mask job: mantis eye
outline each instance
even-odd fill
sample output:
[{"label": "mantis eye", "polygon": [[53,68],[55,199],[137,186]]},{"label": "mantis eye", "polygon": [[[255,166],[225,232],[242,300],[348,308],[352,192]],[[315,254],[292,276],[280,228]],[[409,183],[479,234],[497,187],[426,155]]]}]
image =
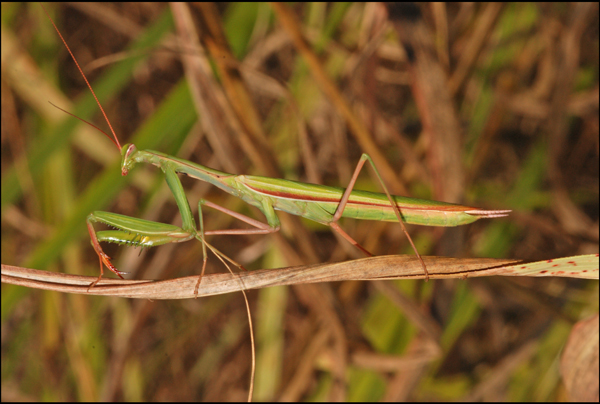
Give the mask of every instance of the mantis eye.
[{"label": "mantis eye", "polygon": [[138,150],[134,144],[129,144],[123,156],[122,165],[122,174],[123,176],[127,175],[130,169],[135,163],[133,159],[132,158]]},{"label": "mantis eye", "polygon": [[133,153],[134,154],[137,149],[135,145],[134,144],[130,144],[127,150],[125,157],[126,159],[130,157]]}]

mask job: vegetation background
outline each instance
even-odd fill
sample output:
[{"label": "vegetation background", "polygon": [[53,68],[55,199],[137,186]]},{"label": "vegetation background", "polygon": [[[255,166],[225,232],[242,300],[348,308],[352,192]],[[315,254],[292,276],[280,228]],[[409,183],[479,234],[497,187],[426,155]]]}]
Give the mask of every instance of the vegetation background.
[{"label": "vegetation background", "polygon": [[[423,4],[409,10],[389,10],[381,4],[309,3],[279,6],[234,3],[200,6],[125,4],[50,4],[46,6],[94,87],[120,139],[233,173],[262,175],[345,187],[362,151],[371,153],[393,193],[429,199],[453,201],[488,209],[513,209],[509,218],[479,222],[456,229],[408,227],[421,254],[461,257],[503,257],[537,260],[598,252],[598,48],[598,4]],[[598,282],[563,278],[485,278],[442,281],[347,282],[272,288],[248,292],[256,331],[258,358],[254,400],[479,400],[552,401],[566,399],[558,368],[560,354],[573,323],[598,311]],[[97,275],[98,261],[87,236],[85,216],[96,209],[177,224],[179,214],[161,173],[154,167],[142,167],[123,179],[115,147],[101,134],[50,106],[49,101],[105,128],[90,93],[39,4],[2,3],[2,263],[84,275]],[[245,400],[251,364],[246,310],[240,294],[181,301],[144,301],[54,293],[2,285],[2,399],[39,401]],[[211,238],[213,244],[251,270],[361,257],[325,227],[283,214],[281,235]],[[196,242],[143,251],[111,245],[105,247],[119,268],[135,279],[162,279],[199,274],[202,250]],[[341,225],[375,255],[413,253],[397,224],[346,220]],[[259,212],[205,184],[183,178],[193,211],[200,197],[263,220]],[[218,212],[206,211],[206,229],[240,226]],[[371,173],[365,170],[356,188],[381,191]],[[438,328],[438,339],[425,333],[414,312]],[[208,272],[226,271],[220,262],[211,255]],[[181,41],[187,18],[198,32]],[[306,50],[290,36],[297,31],[308,40]],[[427,64],[419,66],[412,57],[425,54]],[[354,119],[370,136],[359,137]]]}]

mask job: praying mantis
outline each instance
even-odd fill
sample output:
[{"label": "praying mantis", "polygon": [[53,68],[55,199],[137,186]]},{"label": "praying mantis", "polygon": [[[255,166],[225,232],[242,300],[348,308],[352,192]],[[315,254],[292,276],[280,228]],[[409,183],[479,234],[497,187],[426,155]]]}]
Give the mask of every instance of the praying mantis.
[{"label": "praying mantis", "polygon": [[[385,228],[389,231],[385,234],[389,237],[393,235],[391,231],[395,231],[398,236],[399,242],[406,243],[401,236],[399,230],[398,223],[389,223],[384,227],[382,223],[362,221],[355,221],[357,222],[346,223],[346,225],[352,225],[367,226],[372,225],[374,226],[374,230],[378,230],[380,228]],[[98,207],[94,207],[93,209],[89,209],[85,210],[86,214],[93,211],[98,210],[112,211],[122,213],[126,213],[131,216],[139,217],[143,217],[142,213],[136,212],[135,213],[129,212],[125,212],[123,208],[123,200],[125,195],[121,195],[120,199],[115,198],[109,201],[111,205],[115,206],[114,208]],[[381,248],[377,248],[377,251],[366,242],[359,238],[363,231],[357,231],[357,229],[363,229],[361,228],[354,229],[345,226],[340,220],[340,225],[342,225],[346,231],[354,237],[370,251],[378,254],[382,254],[384,250]],[[190,184],[200,183],[200,181],[195,181],[190,178],[187,178],[188,181],[187,185],[184,181],[184,185],[186,185],[186,191],[187,197],[192,205],[192,209],[194,212],[194,217],[197,224],[198,218],[195,214],[196,205],[196,201],[191,199],[194,197],[190,191]],[[196,161],[211,167],[219,168],[224,166],[211,162],[203,155],[196,154],[194,157],[186,157],[187,161],[188,160]],[[443,229],[434,227],[426,228],[414,227],[413,230],[417,230],[420,234],[429,238],[433,234],[438,235],[442,233],[441,230]],[[178,252],[182,251],[186,252],[189,250],[195,249],[197,252],[197,256],[199,257],[201,252],[199,247],[198,242],[189,241],[191,242],[177,246],[177,250]],[[483,200],[481,196],[474,196],[474,193],[470,193],[470,200],[477,200],[477,203],[473,202],[470,204],[474,206],[488,207],[493,209],[495,205],[491,202],[487,203],[481,201]],[[161,178],[162,174],[155,166],[148,165],[144,165],[147,167],[140,167],[141,165],[136,168],[137,174],[146,169],[148,173],[156,176]],[[220,214],[210,215],[206,215],[206,209],[207,210],[204,206],[205,214],[204,216],[206,229],[214,229],[227,228],[224,226],[211,226],[208,219],[219,218],[225,215]],[[463,226],[463,228],[468,228],[473,231],[479,225],[492,225],[498,223],[502,225],[508,223],[508,220],[499,220],[497,221],[480,221],[473,224],[476,226]],[[209,328],[210,324],[204,322],[196,321],[189,321],[195,323],[196,328],[193,329],[195,335],[201,335],[196,331],[204,328]],[[103,327],[102,330],[105,333],[110,330],[114,330],[115,334],[114,338],[118,337],[119,338],[124,339],[124,337],[121,330],[116,327]],[[140,191],[132,185],[127,187],[127,192],[137,192],[146,197],[146,195],[153,195],[145,189]],[[172,201],[173,199],[169,192],[166,198],[172,209],[175,218],[178,219],[179,215]],[[87,253],[92,253],[89,242],[89,238],[86,231],[85,237],[81,237],[81,239],[85,238],[85,244],[82,249]],[[54,229],[57,227],[49,227],[49,230],[45,232],[45,238],[40,238],[41,242],[42,241],[49,238],[54,235]],[[86,216],[82,216],[82,218],[78,221],[78,225],[80,230],[79,233],[83,233],[86,227],[84,221]],[[134,208],[129,208],[129,209],[138,208],[142,209],[145,205],[144,204],[144,199],[139,202],[137,200],[130,205]],[[59,100],[59,102],[55,101],[57,99],[52,97],[44,96],[39,97],[45,104],[47,100],[51,100],[59,105],[64,106]],[[84,257],[87,264],[92,263],[90,264],[98,265],[96,261],[90,255],[84,254]],[[126,270],[130,270],[128,263],[122,263],[125,260],[120,260],[116,263],[120,263],[117,267],[119,269]],[[269,236],[267,237],[247,237],[242,241],[249,241],[253,239],[259,240],[262,239],[266,239],[266,241],[271,241],[268,239],[274,238],[274,236]],[[415,240],[420,251],[425,255],[427,255],[421,245],[416,238],[417,237],[417,233],[410,232]],[[91,270],[88,268],[84,268],[90,275],[94,275],[94,280],[98,273],[98,268],[94,266]],[[395,155],[400,155],[400,153],[394,153],[394,155],[390,154],[387,156],[390,157],[390,161],[399,169],[403,167],[403,165],[393,162],[393,158],[395,158]],[[215,191],[212,195],[205,198],[212,200],[213,202],[217,202],[217,198],[214,196],[219,192],[213,186],[209,186]],[[116,165],[112,165],[110,169],[114,174],[114,178],[121,177],[118,174],[119,170]],[[235,170],[227,169],[225,171],[236,173],[249,173],[249,171],[245,168]],[[211,303],[209,299],[203,300],[200,302],[194,302],[196,306],[200,306],[204,307],[210,303]],[[373,284],[367,283],[361,283],[360,287],[362,291],[363,290],[370,290]],[[77,149],[77,147],[73,147],[74,152],[80,153],[78,154],[79,160],[89,160],[87,155],[82,158],[80,149]],[[207,340],[198,338],[201,345],[206,346],[208,350],[211,347],[210,342]],[[145,146],[144,148],[156,150],[165,151],[162,145],[160,146]],[[504,199],[504,203],[500,198],[497,198],[498,202],[498,209],[504,209],[500,204],[505,203],[510,204],[510,202],[506,199]],[[228,194],[223,194],[224,198],[228,198],[226,202],[232,202],[234,203],[238,201],[236,198],[230,198]],[[328,179],[320,183],[332,185],[333,184],[337,184],[334,179]],[[133,249],[128,249],[120,248],[120,252],[128,251],[132,255],[137,255],[137,251],[133,251]],[[161,219],[154,219],[157,220],[163,221],[168,223],[169,215],[163,213]],[[84,182],[80,180],[79,184],[84,184],[87,188],[88,184],[93,187],[93,181],[87,181],[87,177]],[[66,306],[61,306],[60,309],[66,309],[64,312],[65,317],[71,313]],[[286,172],[286,174],[281,176],[283,178],[293,178],[294,174],[290,174]],[[114,305],[115,311],[122,308],[124,303],[118,302],[116,303],[121,303],[121,305]],[[157,248],[152,250],[161,253],[165,250],[169,250],[164,248]],[[358,181],[355,187],[356,188],[366,189],[366,187],[360,185]],[[289,229],[285,222],[282,222],[282,230]],[[70,268],[68,269],[64,269],[65,272],[71,270],[72,267],[68,267],[68,263],[64,263],[65,268]],[[109,337],[105,339],[108,344],[112,343],[113,338]],[[169,154],[179,156],[178,152],[173,151],[169,150]],[[354,155],[353,160],[354,165],[360,154],[359,152],[358,155]],[[126,131],[116,130],[120,138],[122,133],[127,133]],[[172,317],[175,317],[175,311],[171,311],[167,314]],[[104,299],[97,299],[97,302],[102,303],[106,306]],[[107,250],[103,243],[102,246],[112,257],[112,251]],[[313,146],[316,150],[316,147],[324,147],[315,142]],[[231,324],[235,321],[235,317],[232,317],[228,319]],[[223,241],[229,238],[228,236],[218,237]],[[333,284],[331,289],[337,290],[338,285]],[[344,185],[348,183],[349,180],[345,179],[341,181]],[[83,194],[82,189],[78,189],[78,196]],[[493,198],[493,193],[487,193],[487,197]],[[409,286],[413,284],[409,282],[407,283],[400,283],[400,284]],[[141,143],[137,141],[133,142],[141,148]],[[92,312],[90,316],[91,319],[95,319],[94,312]],[[70,344],[65,344],[65,349],[73,346]],[[123,177],[129,180],[134,176],[130,175],[127,177]],[[332,238],[330,234],[322,234],[326,237]],[[335,172],[331,177],[338,177],[337,172]],[[296,164],[292,166],[295,168],[301,166],[300,164]],[[175,331],[179,331],[179,327],[172,327]],[[99,165],[93,167],[99,172]],[[29,231],[28,227],[30,226],[23,226],[21,227]],[[95,299],[90,299],[89,298],[90,302],[96,303]],[[72,42],[77,39],[69,39],[69,43],[73,43]],[[253,217],[259,218],[263,217],[259,214]],[[476,243],[469,242],[468,245],[470,246],[476,244]],[[113,115],[109,113],[111,120],[114,120]],[[219,202],[220,205],[230,207],[232,207],[228,205],[224,205],[223,203]],[[384,310],[391,311],[388,305]],[[138,339],[136,338],[130,338],[137,343]],[[104,96],[102,99],[103,105],[106,101]],[[375,234],[372,235],[373,239],[378,239]],[[234,302],[236,303],[240,303],[240,309],[241,307],[241,301],[237,302],[237,298]],[[68,110],[73,111],[72,107],[67,107]],[[344,241],[342,241],[338,244],[345,245]],[[64,120],[72,120],[69,116]],[[112,276],[116,278],[116,276],[110,275],[107,271],[108,277]],[[210,257],[209,263],[214,258],[215,257]],[[170,346],[176,346],[176,344],[171,343]],[[247,261],[240,260],[240,262],[246,263]],[[262,247],[264,244],[260,245],[255,246],[258,247]],[[341,286],[346,286],[346,284],[338,284]],[[399,250],[395,245],[394,247],[395,250]],[[192,303],[190,302],[182,302],[185,304]],[[92,82],[92,83],[96,89],[96,84]],[[326,231],[322,233],[334,233]],[[101,380],[100,377],[96,377],[97,380]],[[57,53],[53,52],[52,55],[57,55]],[[144,329],[143,332],[148,332],[148,330]],[[365,177],[365,181],[369,179],[368,177]],[[395,193],[405,194],[406,193],[400,192]],[[69,374],[71,372],[64,372],[65,374]],[[385,182],[390,185],[391,185],[391,182]],[[315,223],[315,227],[318,229],[319,228]],[[504,237],[508,238],[505,232]],[[40,129],[38,133],[43,133]],[[109,151],[114,152],[114,148]],[[259,292],[269,292],[267,290]],[[78,309],[77,305],[74,305],[76,309]],[[212,334],[217,334],[214,330]],[[129,380],[124,378],[124,382]],[[275,178],[274,174],[270,176]],[[38,189],[43,189],[42,187],[38,187]],[[130,302],[125,302],[124,304],[128,304]],[[114,319],[119,317],[113,316]],[[284,216],[277,212],[280,216]],[[162,181],[163,186],[165,181]],[[85,302],[89,299],[84,299]],[[314,239],[317,237],[313,235]],[[229,390],[232,388],[228,386]],[[70,60],[67,62],[72,63]],[[108,156],[112,155],[107,153]],[[233,254],[230,256],[235,257]],[[375,163],[378,163],[377,159]],[[330,172],[334,172],[331,169]],[[496,171],[495,175],[498,175]],[[338,176],[341,178],[344,176]],[[437,199],[443,199],[442,197]],[[75,198],[74,201],[78,201]],[[237,209],[233,210],[241,211]],[[330,229],[322,228],[326,230]],[[474,231],[472,234],[476,234]],[[473,239],[469,240],[473,242]],[[115,245],[110,247],[116,247]],[[270,267],[276,267],[274,265]],[[431,268],[429,270],[433,272]],[[328,287],[331,285],[325,285]],[[197,269],[200,270],[199,266]],[[145,302],[139,302],[142,303],[147,303]],[[116,156],[113,152],[112,154]],[[182,182],[184,179],[182,177]],[[391,187],[390,190],[393,191]],[[90,280],[88,283],[92,282]],[[430,286],[432,286],[430,281]],[[36,350],[31,350],[34,352]],[[216,239],[217,237],[212,238]],[[320,238],[323,240],[323,237]],[[200,324],[200,327],[197,326]],[[76,52],[78,56],[79,54]],[[482,189],[481,187],[478,189]],[[375,231],[372,233],[376,233]],[[226,251],[225,249],[222,251]],[[466,282],[462,282],[463,284]],[[105,358],[109,358],[108,356]],[[168,378],[166,378],[168,382]],[[350,248],[351,246],[347,247]]]},{"label": "praying mantis", "polygon": [[[119,150],[122,158],[121,173],[124,177],[138,164],[151,164],[161,169],[178,207],[183,224],[179,226],[136,218],[110,212],[96,211],[89,214],[86,221],[92,245],[99,258],[100,275],[89,287],[95,286],[103,277],[105,267],[121,278],[124,273],[116,268],[101,246],[101,242],[114,243],[146,248],[196,239],[201,242],[203,250],[203,266],[196,288],[196,293],[205,270],[207,258],[207,246],[220,257],[229,259],[205,241],[205,235],[238,235],[267,234],[279,231],[281,226],[276,210],[303,217],[330,227],[345,239],[368,256],[372,255],[337,224],[341,217],[366,220],[397,221],[401,226],[423,268],[426,280],[430,277],[427,269],[403,222],[429,226],[457,226],[471,223],[482,218],[495,218],[507,216],[510,210],[486,210],[443,202],[425,200],[391,195],[381,177],[374,162],[368,154],[363,153],[346,188],[340,188],[267,177],[231,174],[152,150],[140,150],[133,144],[121,145],[113,128],[93,89],[59,30],[48,14],[50,20],[94,97],[110,129],[112,136],[92,125],[107,136]],[[209,183],[259,209],[267,219],[265,223],[225,208],[203,199],[198,202],[199,228],[195,223],[190,206],[178,173]],[[248,229],[204,230],[202,206],[210,207],[245,222],[254,228]],[[379,193],[353,190],[359,175],[368,160],[385,193]],[[116,230],[96,231],[93,223],[102,223]]]}]

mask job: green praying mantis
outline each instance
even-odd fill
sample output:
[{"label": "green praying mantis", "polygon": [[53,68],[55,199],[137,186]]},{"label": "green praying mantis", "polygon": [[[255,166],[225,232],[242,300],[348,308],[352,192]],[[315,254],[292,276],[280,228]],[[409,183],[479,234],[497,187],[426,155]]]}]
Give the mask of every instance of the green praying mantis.
[{"label": "green praying mantis", "polygon": [[[457,226],[471,223],[482,218],[495,218],[507,216],[510,210],[485,210],[443,202],[424,200],[390,195],[372,159],[366,154],[362,155],[346,188],[340,188],[258,176],[229,174],[195,163],[152,150],[138,150],[134,144],[121,145],[95,93],[66,42],[52,19],[48,16],[91,91],[110,129],[112,136],[92,125],[107,136],[120,151],[122,157],[121,172],[124,177],[139,163],[151,164],[160,168],[174,197],[182,219],[182,225],[178,226],[136,218],[109,212],[95,211],[87,216],[87,226],[93,247],[98,255],[100,264],[100,275],[89,287],[95,286],[101,279],[104,273],[104,266],[121,278],[124,273],[116,268],[101,247],[100,242],[116,243],[140,247],[153,247],[166,244],[184,242],[195,238],[202,243],[204,262],[196,288],[196,294],[205,269],[207,257],[206,250],[207,246],[218,256],[229,259],[205,241],[206,235],[234,235],[267,234],[279,231],[280,223],[276,210],[300,216],[328,226],[368,256],[372,255],[338,225],[339,218],[346,217],[357,219],[399,222],[422,266],[427,280],[430,275],[403,222],[431,226]],[[225,208],[203,199],[198,202],[199,227],[197,227],[178,173],[209,183],[259,209],[267,219],[265,223]],[[202,206],[213,208],[240,220],[254,228],[204,231]],[[385,193],[379,193],[354,190],[358,176],[367,160],[372,167]],[[116,229],[96,231],[93,223],[101,223]]]}]

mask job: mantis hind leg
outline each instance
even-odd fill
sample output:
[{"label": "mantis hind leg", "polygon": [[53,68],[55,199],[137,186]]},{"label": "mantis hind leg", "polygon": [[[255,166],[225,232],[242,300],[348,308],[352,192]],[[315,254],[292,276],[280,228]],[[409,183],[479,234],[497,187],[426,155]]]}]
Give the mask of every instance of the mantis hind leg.
[{"label": "mantis hind leg", "polygon": [[344,238],[348,241],[353,245],[359,249],[368,256],[373,256],[373,254],[371,253],[363,247],[349,235],[336,223],[338,222],[332,222],[328,224],[328,225]]},{"label": "mantis hind leg", "polygon": [[341,218],[359,174],[366,161],[369,161],[393,209],[400,224],[416,255],[420,262],[425,274],[427,281],[430,277],[425,264],[405,227],[400,209],[393,200],[374,163],[368,154],[363,153],[356,167],[352,177],[333,216],[331,222],[327,224],[330,226],[355,246],[370,256],[372,255],[349,236],[337,225],[337,221]]}]

